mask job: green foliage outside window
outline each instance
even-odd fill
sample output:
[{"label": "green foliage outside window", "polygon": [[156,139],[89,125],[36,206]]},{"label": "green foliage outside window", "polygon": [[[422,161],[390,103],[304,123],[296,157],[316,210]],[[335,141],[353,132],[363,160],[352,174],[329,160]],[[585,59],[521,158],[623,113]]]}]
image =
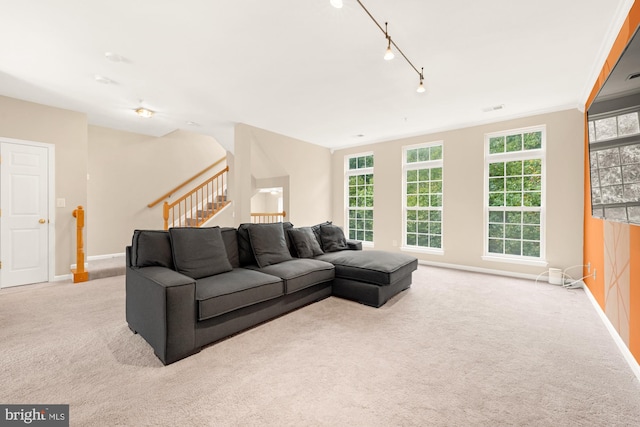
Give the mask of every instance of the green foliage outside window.
[{"label": "green foliage outside window", "polygon": [[[531,158],[489,162],[488,167],[488,248],[488,253],[539,258],[541,254],[542,228],[541,219],[542,197],[542,158]],[[536,131],[491,137],[488,144],[489,156],[493,155],[515,153],[524,153],[529,150],[542,149],[543,131]]]},{"label": "green foliage outside window", "polygon": [[347,178],[348,206],[348,238],[356,240],[373,242],[373,218],[374,196],[374,177],[373,173],[362,173],[358,174],[357,170],[372,168],[374,164],[373,155],[365,155],[348,158],[348,169],[351,171]]},{"label": "green foliage outside window", "polygon": [[[406,245],[438,249],[442,249],[442,217],[443,195],[443,175],[441,166],[423,167],[416,165],[416,169],[406,170],[405,204],[406,208]],[[406,164],[434,161],[441,161],[443,157],[442,144],[406,150]]]}]

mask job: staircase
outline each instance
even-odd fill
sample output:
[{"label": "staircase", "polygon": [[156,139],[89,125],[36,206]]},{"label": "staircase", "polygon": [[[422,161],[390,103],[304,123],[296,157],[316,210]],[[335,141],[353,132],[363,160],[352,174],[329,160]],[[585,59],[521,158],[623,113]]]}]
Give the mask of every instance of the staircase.
[{"label": "staircase", "polygon": [[227,198],[226,192],[227,188],[226,184],[228,177],[229,167],[227,166],[212,177],[203,182],[172,203],[165,201],[163,207],[163,215],[164,229],[166,230],[172,227],[200,227],[230,203]]}]

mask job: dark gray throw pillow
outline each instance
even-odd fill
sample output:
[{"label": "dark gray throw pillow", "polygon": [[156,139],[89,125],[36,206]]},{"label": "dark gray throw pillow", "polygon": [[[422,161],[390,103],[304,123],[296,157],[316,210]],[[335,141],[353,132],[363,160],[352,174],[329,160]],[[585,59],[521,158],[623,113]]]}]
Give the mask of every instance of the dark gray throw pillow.
[{"label": "dark gray throw pillow", "polygon": [[170,237],[168,232],[163,230],[135,230],[132,240],[131,262],[133,267],[160,266],[174,269]]},{"label": "dark gray throw pillow", "polygon": [[321,248],[311,228],[309,227],[303,227],[299,228],[295,228],[288,230],[289,235],[293,241],[293,245],[299,258],[312,258],[324,253]]},{"label": "dark gray throw pillow", "polygon": [[171,239],[174,263],[177,271],[195,279],[214,275],[232,270],[226,251],[220,228],[219,227],[199,228],[171,228],[169,232]]},{"label": "dark gray throw pillow", "polygon": [[258,266],[262,268],[274,264],[293,259],[286,244],[283,223],[272,223],[270,224],[252,224],[248,229],[252,249]]},{"label": "dark gray throw pillow", "polygon": [[333,225],[321,225],[320,230],[320,235],[322,243],[323,250],[326,252],[333,252],[348,249],[348,246],[343,231],[340,227]]}]

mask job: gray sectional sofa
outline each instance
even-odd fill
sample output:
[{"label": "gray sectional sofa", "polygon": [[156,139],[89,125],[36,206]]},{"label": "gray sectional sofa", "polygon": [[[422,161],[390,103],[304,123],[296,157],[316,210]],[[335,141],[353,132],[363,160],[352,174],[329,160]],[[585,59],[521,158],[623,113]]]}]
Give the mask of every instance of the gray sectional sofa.
[{"label": "gray sectional sofa", "polygon": [[126,319],[132,331],[141,335],[152,347],[157,357],[166,365],[198,352],[202,347],[300,307],[333,295],[376,307],[383,305],[388,299],[410,286],[412,273],[417,267],[417,259],[405,254],[364,250],[359,242],[346,240],[341,229],[328,222],[310,227],[294,228],[290,223],[243,224],[237,228],[174,228],[167,231],[151,230],[135,230],[131,246],[126,247]]}]

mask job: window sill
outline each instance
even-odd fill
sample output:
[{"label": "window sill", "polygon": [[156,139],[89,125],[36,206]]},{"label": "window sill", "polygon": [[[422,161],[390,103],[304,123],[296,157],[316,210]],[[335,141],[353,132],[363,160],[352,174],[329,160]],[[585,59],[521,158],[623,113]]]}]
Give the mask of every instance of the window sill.
[{"label": "window sill", "polygon": [[428,254],[444,256],[444,251],[443,249],[431,248],[426,248],[414,246],[402,246],[399,250],[406,252],[423,253]]},{"label": "window sill", "polygon": [[511,257],[494,256],[488,255],[482,256],[482,260],[485,261],[516,264],[531,266],[544,267],[548,267],[548,261],[540,259],[538,260],[534,259],[530,259]]}]

